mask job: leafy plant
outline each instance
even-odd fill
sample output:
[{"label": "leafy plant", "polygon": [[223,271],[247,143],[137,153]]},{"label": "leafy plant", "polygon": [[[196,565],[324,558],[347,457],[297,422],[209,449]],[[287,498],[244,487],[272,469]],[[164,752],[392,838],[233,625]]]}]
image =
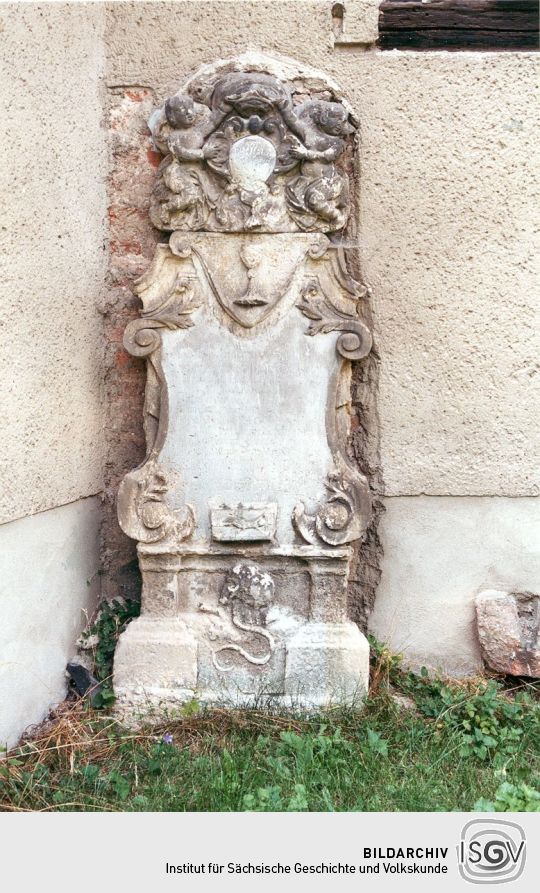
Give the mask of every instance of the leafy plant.
[{"label": "leafy plant", "polygon": [[103,683],[93,699],[93,706],[100,708],[110,706],[114,701],[114,696],[110,680],[112,673],[115,648],[119,637],[130,621],[140,613],[140,604],[133,600],[124,600],[116,599],[109,602],[103,602],[95,621],[81,636],[82,642],[88,644],[93,654],[94,670],[97,679]]},{"label": "leafy plant", "polygon": [[477,800],[474,805],[474,810],[484,812],[540,812],[540,791],[533,788],[522,782],[516,785],[505,781],[499,785],[495,794],[495,799],[491,801],[484,798]]},{"label": "leafy plant", "polygon": [[294,787],[294,793],[290,796],[285,795],[279,785],[258,788],[256,793],[249,793],[244,795],[243,802],[243,809],[246,811],[259,811],[263,812],[276,811],[304,811],[308,810],[309,806],[306,789],[303,784],[296,784]]},{"label": "leafy plant", "polygon": [[422,668],[420,675],[404,672],[393,666],[390,674],[393,684],[412,697],[421,713],[434,720],[436,729],[439,734],[444,731],[457,735],[459,740],[459,754],[463,757],[473,756],[481,760],[497,756],[502,759],[507,759],[516,753],[527,735],[540,734],[540,712],[529,694],[523,691],[511,698],[503,689],[502,684],[494,680],[457,683],[430,676],[426,668]]},{"label": "leafy plant", "polygon": [[107,778],[111,788],[119,799],[123,801],[127,799],[131,791],[131,784],[129,780],[117,771],[112,771]]},{"label": "leafy plant", "polygon": [[367,730],[367,735],[368,745],[371,750],[380,755],[386,757],[388,754],[388,743],[383,739],[379,733],[368,727]]}]

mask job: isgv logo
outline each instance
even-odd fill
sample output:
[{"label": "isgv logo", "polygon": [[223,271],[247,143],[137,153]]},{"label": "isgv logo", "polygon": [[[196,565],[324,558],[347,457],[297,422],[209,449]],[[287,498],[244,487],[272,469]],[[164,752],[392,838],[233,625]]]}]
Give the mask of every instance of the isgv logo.
[{"label": "isgv logo", "polygon": [[526,842],[524,830],[516,823],[493,819],[476,819],[467,823],[463,828],[458,849],[458,859],[460,875],[468,882],[480,884],[500,884],[514,880],[520,876],[524,870],[526,855]]}]

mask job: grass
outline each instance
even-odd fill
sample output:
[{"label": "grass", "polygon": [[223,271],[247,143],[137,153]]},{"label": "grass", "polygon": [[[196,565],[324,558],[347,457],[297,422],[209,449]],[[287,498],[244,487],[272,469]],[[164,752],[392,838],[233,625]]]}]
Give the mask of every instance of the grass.
[{"label": "grass", "polygon": [[[459,684],[420,678],[401,672],[396,659],[377,646],[370,696],[361,712],[338,709],[310,718],[270,715],[254,711],[200,710],[192,703],[180,718],[158,727],[133,732],[121,727],[110,715],[87,706],[86,701],[65,702],[33,738],[28,739],[0,765],[0,810],[201,811],[469,811],[496,800],[498,790],[540,788],[540,707],[535,690],[529,685],[510,692],[502,686],[482,680]],[[392,694],[399,689],[416,701],[417,709],[398,707]],[[524,808],[538,808],[538,800],[528,793]]]}]

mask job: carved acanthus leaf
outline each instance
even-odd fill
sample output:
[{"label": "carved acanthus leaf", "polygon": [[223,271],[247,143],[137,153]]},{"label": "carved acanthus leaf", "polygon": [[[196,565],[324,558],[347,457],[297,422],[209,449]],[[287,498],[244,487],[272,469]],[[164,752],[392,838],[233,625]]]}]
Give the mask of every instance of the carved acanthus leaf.
[{"label": "carved acanthus leaf", "polygon": [[336,349],[345,359],[354,360],[362,359],[371,351],[372,339],[369,329],[358,318],[354,313],[342,310],[334,304],[322,290],[318,277],[314,277],[306,282],[301,292],[301,299],[297,305],[303,314],[312,321],[309,325],[306,334],[311,336],[338,331],[343,333],[337,340]]},{"label": "carved acanthus leaf", "polygon": [[369,513],[370,497],[367,482],[359,476],[350,476],[345,472],[336,471],[327,476],[326,487],[329,494],[326,501],[319,504],[313,513],[307,512],[303,503],[298,503],[293,512],[293,524],[304,540],[313,545],[320,545],[321,541],[332,546],[339,546],[359,539],[364,533]]},{"label": "carved acanthus leaf", "polygon": [[195,299],[194,290],[194,285],[197,281],[197,277],[178,274],[172,289],[159,306],[147,311],[143,311],[141,315],[144,319],[158,320],[162,326],[171,329],[185,329],[195,325],[190,315],[201,306],[201,302]]},{"label": "carved acanthus leaf", "polygon": [[[198,294],[199,282],[196,272],[185,272],[185,261],[174,256],[168,246],[159,246],[150,269],[136,282],[134,291],[142,298],[143,306],[140,318],[132,321],[127,325],[124,336],[124,346],[128,352],[137,357],[148,357],[160,348],[161,344],[159,329],[165,328],[170,330],[187,329],[195,324],[190,315],[201,306],[202,300]],[[162,377],[158,369],[158,377]]]},{"label": "carved acanthus leaf", "polygon": [[168,506],[165,498],[169,488],[166,476],[155,461],[150,461],[124,478],[118,493],[118,515],[121,528],[130,537],[144,543],[167,542],[171,544],[180,542],[191,536],[196,526],[195,514],[192,506],[187,504],[174,511]]}]

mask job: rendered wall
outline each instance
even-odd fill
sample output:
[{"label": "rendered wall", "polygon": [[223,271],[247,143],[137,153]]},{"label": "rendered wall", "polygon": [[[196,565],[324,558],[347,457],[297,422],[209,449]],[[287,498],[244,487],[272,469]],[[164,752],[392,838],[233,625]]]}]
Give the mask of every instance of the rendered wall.
[{"label": "rendered wall", "polygon": [[[292,56],[334,75],[357,111],[361,127],[360,240],[364,277],[372,288],[371,309],[376,336],[375,359],[357,369],[354,452],[362,468],[370,473],[378,501],[387,510],[378,529],[372,527],[351,582],[351,611],[362,622],[373,605],[375,584],[380,582],[370,627],[380,638],[405,649],[412,663],[428,663],[459,674],[480,667],[472,609],[475,594],[496,576],[512,588],[540,589],[532,523],[537,511],[539,483],[530,449],[535,439],[539,381],[534,331],[537,324],[532,250],[535,195],[533,171],[536,58],[532,53],[381,52],[358,45],[335,44],[330,2],[251,2],[109,4],[107,19],[107,80],[114,161],[109,196],[112,207],[114,306],[108,381],[113,397],[128,389],[131,399],[119,416],[130,457],[115,441],[110,447],[107,536],[113,548],[106,553],[106,588],[137,591],[132,548],[117,535],[113,504],[116,482],[143,452],[140,424],[143,369],[118,348],[119,332],[135,311],[128,281],[147,266],[157,237],[147,222],[146,209],[157,162],[145,125],[149,111],[201,64],[253,48]],[[457,578],[450,569],[459,567],[474,518],[487,519],[482,548],[471,550]],[[348,2],[344,29],[357,41],[373,32],[359,25],[366,4]],[[520,556],[499,546],[508,539],[520,542]],[[422,625],[415,643],[399,630]],[[428,518],[437,519],[439,535],[430,537]]]},{"label": "rendered wall", "polygon": [[65,697],[66,690],[65,664],[76,651],[75,642],[97,602],[99,591],[99,529],[100,511],[99,500],[95,497],[82,500],[0,526],[0,747],[14,745],[18,738],[29,725],[40,722],[49,710]]},{"label": "rendered wall", "polygon": [[418,497],[388,498],[385,502],[386,512],[380,525],[385,552],[382,577],[370,622],[371,630],[378,638],[390,641],[395,650],[404,654],[415,670],[425,665],[433,669],[442,668],[456,675],[469,675],[482,668],[472,597],[484,589],[498,589],[504,591],[529,591],[540,579],[540,499],[485,497]]},{"label": "rendered wall", "polygon": [[2,330],[6,335],[0,355],[0,373],[3,384],[0,510],[0,549],[2,564],[0,587],[0,742],[13,742],[28,724],[38,722],[65,693],[65,666],[84,617],[95,601],[99,558],[99,500],[84,498],[100,492],[103,478],[102,321],[99,309],[106,267],[104,177],[107,154],[102,126],[103,8],[98,4],[5,4],[0,7],[2,134],[0,255],[1,259],[0,296]]},{"label": "rendered wall", "polygon": [[473,598],[492,583],[502,590],[540,592],[539,410],[540,406],[538,279],[534,227],[539,194],[533,171],[538,158],[536,89],[538,57],[521,53],[394,53],[378,54],[371,88],[359,94],[364,128],[361,198],[361,229],[365,275],[373,290],[373,318],[381,361],[378,394],[381,463],[386,512],[379,530],[383,549],[382,575],[370,621],[370,630],[417,666],[424,664],[457,675],[481,670]]}]

